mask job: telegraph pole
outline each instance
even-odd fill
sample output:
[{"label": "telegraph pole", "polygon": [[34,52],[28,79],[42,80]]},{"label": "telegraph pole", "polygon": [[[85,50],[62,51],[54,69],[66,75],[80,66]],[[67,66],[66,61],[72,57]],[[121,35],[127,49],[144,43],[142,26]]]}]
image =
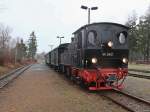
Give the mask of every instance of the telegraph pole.
[{"label": "telegraph pole", "polygon": [[17,48],[18,50],[18,43],[16,44],[15,53],[15,65],[17,62],[17,58],[18,52]]}]

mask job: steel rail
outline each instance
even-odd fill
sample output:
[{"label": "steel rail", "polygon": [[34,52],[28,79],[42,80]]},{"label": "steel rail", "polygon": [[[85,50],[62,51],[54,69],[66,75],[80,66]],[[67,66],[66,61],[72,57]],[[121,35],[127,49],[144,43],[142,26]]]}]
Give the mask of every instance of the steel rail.
[{"label": "steel rail", "polygon": [[145,100],[145,99],[137,97],[138,96],[132,95],[130,94],[125,92],[114,89],[112,90],[114,91],[127,96],[139,101],[147,104],[150,106],[150,102]]},{"label": "steel rail", "polygon": [[132,73],[128,72],[129,76],[141,78],[148,79],[150,79],[150,76],[137,74],[136,73]]},{"label": "steel rail", "polygon": [[129,108],[121,103],[120,103],[114,99],[105,95],[102,95],[105,97],[110,100],[116,104],[120,106],[126,110],[130,112],[137,112],[135,111],[130,108]]},{"label": "steel rail", "polygon": [[132,69],[127,69],[130,71],[141,72],[146,73],[150,73],[150,71],[148,70],[144,70]]},{"label": "steel rail", "polygon": [[12,72],[7,73],[0,77],[0,89],[7,85],[9,83],[20,75],[26,70],[33,65],[27,65],[22,67],[21,67],[11,71]]}]

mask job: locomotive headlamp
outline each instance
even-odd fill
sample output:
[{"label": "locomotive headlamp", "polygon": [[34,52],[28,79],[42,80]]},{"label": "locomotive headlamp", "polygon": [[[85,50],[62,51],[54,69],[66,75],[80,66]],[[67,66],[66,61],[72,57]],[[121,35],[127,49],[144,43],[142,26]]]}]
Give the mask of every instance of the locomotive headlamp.
[{"label": "locomotive headlamp", "polygon": [[108,44],[109,47],[112,47],[113,46],[113,42],[111,41],[109,41]]},{"label": "locomotive headlamp", "polygon": [[92,60],[91,60],[93,64],[97,63],[97,58],[92,58]]},{"label": "locomotive headlamp", "polygon": [[128,64],[128,59],[127,58],[123,58],[122,61],[122,62],[126,64],[127,62]]},{"label": "locomotive headlamp", "polygon": [[120,33],[119,36],[119,40],[120,44],[124,44],[126,40],[126,38],[124,34],[125,33]]}]

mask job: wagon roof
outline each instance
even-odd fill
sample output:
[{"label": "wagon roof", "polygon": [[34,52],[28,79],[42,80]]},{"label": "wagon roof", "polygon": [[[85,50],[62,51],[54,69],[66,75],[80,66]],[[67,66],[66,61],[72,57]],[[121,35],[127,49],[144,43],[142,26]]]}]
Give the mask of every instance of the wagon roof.
[{"label": "wagon roof", "polygon": [[93,25],[106,24],[116,25],[122,27],[127,28],[125,29],[129,29],[129,27],[118,23],[106,22],[100,22],[98,23],[94,23],[85,25],[81,27],[77,30],[74,32],[72,33],[75,34],[76,33],[82,29],[84,29],[86,27],[92,26]]},{"label": "wagon roof", "polygon": [[71,43],[64,43],[58,46],[59,48],[62,47],[66,47]]},{"label": "wagon roof", "polygon": [[60,48],[64,48],[68,46],[70,43],[64,43],[62,44],[61,44],[55,48],[53,50],[49,51],[49,53],[54,51]]}]

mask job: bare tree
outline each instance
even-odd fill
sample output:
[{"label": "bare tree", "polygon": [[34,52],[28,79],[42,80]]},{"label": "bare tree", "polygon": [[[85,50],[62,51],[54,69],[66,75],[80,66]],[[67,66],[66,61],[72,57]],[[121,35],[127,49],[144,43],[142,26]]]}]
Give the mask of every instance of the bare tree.
[{"label": "bare tree", "polygon": [[0,27],[0,65],[3,65],[6,60],[8,60],[9,55],[8,57],[9,51],[9,45],[8,45],[11,38],[10,34],[11,32],[11,28],[7,26],[5,28],[5,26],[1,24]]},{"label": "bare tree", "polygon": [[10,39],[11,39],[10,32],[11,34],[11,28],[7,26],[8,27],[6,27],[2,25],[0,25],[0,48],[6,48],[8,44]]},{"label": "bare tree", "polygon": [[11,38],[8,44],[10,49],[15,48],[17,41],[17,39],[15,38]]}]

